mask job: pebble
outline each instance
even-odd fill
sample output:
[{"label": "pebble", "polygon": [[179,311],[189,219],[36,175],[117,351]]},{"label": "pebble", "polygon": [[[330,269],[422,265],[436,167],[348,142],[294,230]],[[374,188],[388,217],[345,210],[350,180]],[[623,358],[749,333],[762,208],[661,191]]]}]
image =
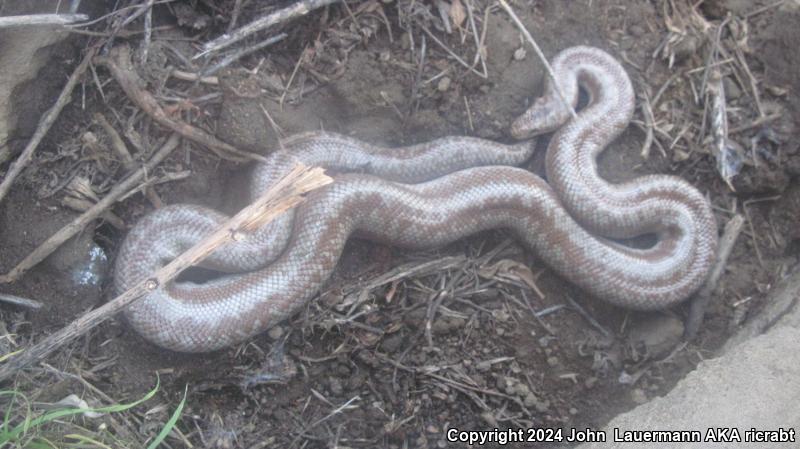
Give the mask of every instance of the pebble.
[{"label": "pebble", "polygon": [[498,424],[496,417],[489,411],[486,411],[480,414],[481,418],[491,427],[496,427]]},{"label": "pebble", "polygon": [[522,46],[514,51],[513,56],[514,60],[523,60],[526,56],[526,51]]},{"label": "pebble", "polygon": [[274,340],[278,340],[284,333],[283,328],[280,326],[276,326],[269,329],[267,334],[270,339]]},{"label": "pebble", "polygon": [[439,82],[438,81],[437,89],[438,91],[443,92],[447,91],[450,87],[452,81],[449,77],[445,76],[445,77],[441,78]]},{"label": "pebble", "polygon": [[734,80],[729,77],[725,77],[723,80],[723,84],[725,92],[727,98],[733,100],[737,99],[742,96],[742,92],[738,84]]},{"label": "pebble", "polygon": [[544,413],[548,411],[550,405],[549,401],[540,399],[531,393],[530,395],[526,397],[523,401],[524,405],[528,407],[534,407],[538,413]]},{"label": "pebble", "polygon": [[337,395],[337,396],[342,394],[343,392],[343,387],[340,380],[339,379],[335,377],[331,377],[329,380],[330,390],[332,394]]},{"label": "pebble", "polygon": [[655,314],[637,322],[632,326],[628,335],[628,340],[631,345],[638,346],[643,345],[648,356],[652,358],[658,358],[662,356],[666,356],[681,340],[684,330],[683,322],[679,319],[671,315],[659,314]]},{"label": "pebble", "polygon": [[637,388],[631,391],[631,397],[634,402],[641,405],[641,404],[647,403],[648,399],[644,390]]}]

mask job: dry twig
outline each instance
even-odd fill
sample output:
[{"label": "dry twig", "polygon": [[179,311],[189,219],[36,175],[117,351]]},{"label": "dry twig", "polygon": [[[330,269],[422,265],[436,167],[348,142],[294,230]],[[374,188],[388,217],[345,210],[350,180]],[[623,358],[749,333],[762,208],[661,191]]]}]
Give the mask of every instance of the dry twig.
[{"label": "dry twig", "polygon": [[27,26],[48,25],[67,25],[82,21],[88,20],[88,16],[81,14],[37,14],[33,15],[24,15],[0,17],[0,29],[6,28]]},{"label": "dry twig", "polygon": [[185,269],[196,264],[222,245],[230,242],[244,230],[249,231],[274,219],[287,210],[302,202],[305,193],[330,183],[332,179],[325,175],[322,168],[309,168],[299,164],[252,203],[218,228],[215,232],[145,279],[102,306],[85,314],[58,331],[13,358],[0,368],[0,382],[8,379],[21,369],[44,358],[65,344],[82,335],[122,310],[149,291],[169,282]]},{"label": "dry twig", "polygon": [[34,300],[9,294],[0,293],[0,302],[31,309],[40,309],[44,306],[41,302]]},{"label": "dry twig", "polygon": [[711,296],[715,289],[735,243],[742,230],[745,219],[741,214],[736,214],[726,225],[723,234],[720,240],[717,259],[707,280],[692,302],[684,333],[684,339],[688,341],[695,337],[702,323]]}]

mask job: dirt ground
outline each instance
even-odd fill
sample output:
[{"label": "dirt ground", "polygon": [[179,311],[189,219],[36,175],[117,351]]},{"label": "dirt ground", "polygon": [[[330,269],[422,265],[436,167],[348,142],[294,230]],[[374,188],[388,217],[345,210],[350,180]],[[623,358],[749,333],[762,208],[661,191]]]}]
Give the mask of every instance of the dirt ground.
[{"label": "dirt ground", "polygon": [[[156,434],[188,387],[187,403],[170,447],[448,447],[462,447],[444,440],[447,428],[476,430],[513,427],[600,427],[617,414],[664,393],[699,362],[710,357],[741,324],[758,311],[768,290],[800,258],[800,144],[793,137],[800,122],[800,7],[795,1],[705,1],[693,12],[682,1],[513,1],[512,5],[548,57],[572,45],[593,45],[618,56],[633,80],[638,99],[634,122],[600,159],[601,175],[614,182],[652,172],[683,176],[711,199],[720,229],[738,212],[747,218],[697,336],[687,343],[681,339],[689,304],[659,313],[632,313],[595,300],[560,278],[503,231],[487,232],[429,252],[414,253],[359,240],[350,242],[335,274],[315,300],[293,319],[239,347],[203,355],[175,354],[150,345],[119,321],[107,322],[17,378],[17,385],[40,402],[52,402],[72,392],[93,399],[141,397],[160,377],[159,405],[135,413],[130,425],[105,424],[120,433],[125,428],[142,440]],[[173,69],[195,74],[207,67],[191,58],[201,44],[227,31],[235,1],[181,1],[155,7],[147,63],[141,64],[142,35],[117,36],[112,44],[134,47],[138,73],[168,112],[242,149],[265,154],[293,133],[324,128],[388,146],[408,145],[447,135],[468,135],[509,142],[508,126],[540,91],[545,70],[503,9],[490,1],[353,1],[317,10],[281,29],[288,37],[215,73],[215,83],[176,78]],[[100,198],[126,173],[93,114],[103,114],[142,160],[169,135],[133,105],[105,69],[94,67],[47,137],[34,162],[0,206],[0,270],[5,273],[76,214],[62,204],[79,180]],[[16,338],[4,353],[33,343],[108,299],[115,252],[125,233],[109,219],[99,221],[15,283],[0,286],[0,291],[43,301],[42,311],[2,308],[2,325]],[[202,146],[186,141],[153,177],[190,171],[184,178],[154,187],[162,202],[202,204],[231,213],[243,205],[243,182],[248,166],[221,160]],[[732,142],[744,164],[730,186],[722,181],[705,135],[703,81],[710,48],[719,47]],[[129,227],[154,206],[138,193],[114,206],[115,219]],[[51,66],[71,71],[91,37],[78,35]],[[657,127],[648,159],[640,155],[646,134],[648,101]],[[244,1],[239,26],[275,7]],[[42,105],[25,103],[23,91],[18,97],[20,114],[41,113]],[[541,174],[547,138],[528,167]],[[33,117],[19,132],[21,146],[36,124]],[[713,40],[718,25],[726,23],[718,46]],[[476,40],[484,42],[483,58],[476,58]],[[82,426],[96,430],[101,421],[86,421]],[[141,18],[128,28],[142,30]],[[533,278],[539,294],[524,280]]]}]

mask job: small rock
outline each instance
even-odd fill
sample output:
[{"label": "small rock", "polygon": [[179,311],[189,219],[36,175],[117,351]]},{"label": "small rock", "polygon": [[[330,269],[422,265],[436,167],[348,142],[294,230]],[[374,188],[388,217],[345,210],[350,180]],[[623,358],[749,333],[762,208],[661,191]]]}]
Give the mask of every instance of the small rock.
[{"label": "small rock", "polygon": [[559,360],[557,357],[553,356],[547,358],[547,364],[552,367],[558,366],[559,364]]},{"label": "small rock", "polygon": [[645,403],[649,400],[648,399],[644,390],[638,388],[631,390],[631,397],[634,402],[640,405]]},{"label": "small rock", "polygon": [[591,376],[586,379],[584,383],[587,389],[589,389],[593,388],[596,384],[598,380],[596,377]]},{"label": "small rock", "polygon": [[525,384],[521,382],[515,384],[513,390],[514,390],[514,394],[520,397],[525,397],[530,394],[530,390],[528,386]]},{"label": "small rock", "polygon": [[648,317],[639,321],[633,325],[628,336],[629,343],[635,348],[643,346],[648,357],[655,358],[667,355],[681,340],[684,330],[683,322],[679,319],[671,315],[656,314]]},{"label": "small rock", "polygon": [[549,401],[540,399],[534,393],[529,393],[523,400],[523,404],[527,407],[531,407],[535,408],[538,413],[544,413],[548,411],[550,406]]},{"label": "small rock", "polygon": [[441,78],[437,86],[437,90],[441,92],[444,92],[448,90],[450,86],[452,81],[449,77],[445,76],[446,77]]},{"label": "small rock", "polygon": [[532,392],[525,396],[523,400],[523,404],[527,407],[534,407],[539,401],[539,400]]},{"label": "small rock", "polygon": [[742,93],[741,89],[735,81],[729,77],[725,77],[723,80],[723,85],[725,93],[727,98],[733,100],[737,99],[741,97]]},{"label": "small rock", "polygon": [[342,394],[343,392],[343,387],[339,378],[333,377],[332,376],[329,380],[330,390],[332,394],[337,395],[337,396]]},{"label": "small rock", "polygon": [[486,411],[480,414],[481,418],[491,427],[496,427],[498,424],[496,417],[490,412]]},{"label": "small rock", "polygon": [[383,340],[380,346],[384,352],[389,353],[393,353],[397,351],[402,345],[405,339],[401,333],[396,333]]},{"label": "small rock", "polygon": [[483,361],[479,362],[475,365],[475,369],[478,371],[483,372],[489,371],[491,369],[492,365],[491,361]]},{"label": "small rock", "polygon": [[406,32],[402,34],[401,39],[401,48],[404,50],[408,50],[411,46],[411,38],[410,34]]},{"label": "small rock", "polygon": [[514,51],[513,56],[514,60],[523,60],[526,56],[526,51],[522,46]]},{"label": "small rock", "polygon": [[284,333],[283,328],[280,326],[276,326],[269,329],[267,334],[270,339],[274,340],[278,340]]},{"label": "small rock", "polygon": [[644,35],[645,34],[645,30],[642,26],[634,24],[635,25],[630,26],[629,30],[630,34],[636,37],[640,37]]}]

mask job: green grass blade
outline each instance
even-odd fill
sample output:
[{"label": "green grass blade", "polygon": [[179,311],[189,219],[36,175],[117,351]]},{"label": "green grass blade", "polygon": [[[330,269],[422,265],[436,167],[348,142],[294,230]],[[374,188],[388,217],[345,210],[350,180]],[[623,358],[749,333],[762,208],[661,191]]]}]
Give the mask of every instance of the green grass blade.
[{"label": "green grass blade", "polygon": [[153,449],[157,448],[170,432],[174,427],[181,415],[186,402],[187,395],[188,391],[188,383],[185,387],[183,398],[170,418],[155,439],[149,444],[147,449]]}]

